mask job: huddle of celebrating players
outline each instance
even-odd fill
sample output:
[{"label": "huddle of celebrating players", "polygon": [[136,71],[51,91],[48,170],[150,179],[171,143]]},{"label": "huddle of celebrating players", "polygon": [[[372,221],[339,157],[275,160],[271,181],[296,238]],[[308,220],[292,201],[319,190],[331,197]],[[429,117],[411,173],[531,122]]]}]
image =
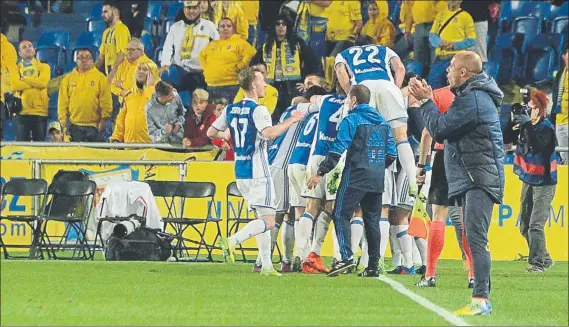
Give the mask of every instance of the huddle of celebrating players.
[{"label": "huddle of celebrating players", "polygon": [[[422,273],[418,287],[436,287],[434,272],[440,251],[433,254],[425,239],[415,238],[407,233],[411,210],[420,190],[417,181],[423,183],[425,158],[418,166],[408,136],[408,107],[420,107],[424,102],[401,90],[405,77],[405,68],[397,54],[386,46],[374,45],[370,38],[363,36],[357,39],[355,45],[338,54],[335,61],[336,91],[330,94],[323,87],[323,79],[316,76],[307,77],[304,84],[305,91],[283,113],[278,124],[273,126],[267,108],[257,103],[264,94],[265,82],[261,73],[252,68],[240,72],[240,85],[247,95],[244,99],[227,107],[208,131],[209,138],[231,139],[235,150],[235,172],[238,188],[258,218],[230,237],[221,239],[220,244],[226,262],[234,262],[234,248],[255,235],[260,253],[253,270],[265,276],[282,276],[272,265],[271,255],[280,226],[284,252],[280,272],[324,273],[331,277],[357,269],[359,277],[377,277],[381,271],[380,263],[390,239],[395,268],[391,273],[408,274]],[[334,261],[330,270],[322,261],[320,252],[332,220],[334,223]],[[428,192],[445,199],[444,180]],[[438,162],[437,178],[444,174],[444,165]],[[442,198],[434,203],[440,207],[448,205]],[[418,261],[421,271],[415,271],[414,264]],[[355,257],[361,245],[362,257]],[[442,210],[438,209],[435,215],[440,218]],[[414,77],[410,83],[422,83]],[[468,252],[467,261],[472,266]]]}]

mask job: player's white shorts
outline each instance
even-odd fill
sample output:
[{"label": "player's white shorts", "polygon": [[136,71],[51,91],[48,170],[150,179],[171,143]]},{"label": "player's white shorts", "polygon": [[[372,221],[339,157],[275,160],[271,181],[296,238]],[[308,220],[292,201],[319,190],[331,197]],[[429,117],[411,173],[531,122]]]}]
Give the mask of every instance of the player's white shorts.
[{"label": "player's white shorts", "polygon": [[371,96],[369,105],[375,108],[377,108],[383,117],[387,122],[401,118],[408,119],[407,109],[404,103],[404,98],[401,91],[393,82],[386,80],[368,80],[363,82],[360,84],[367,86],[370,90]]},{"label": "player's white shorts", "polygon": [[277,212],[287,212],[289,209],[290,196],[289,195],[289,183],[287,169],[282,169],[275,167],[270,167],[270,171],[274,186],[276,194],[275,203]]},{"label": "player's white shorts", "polygon": [[302,195],[302,191],[307,182],[306,173],[306,166],[299,164],[292,164],[288,166],[289,189],[290,205],[292,207],[306,207],[306,199]]},{"label": "player's white shorts", "polygon": [[404,209],[412,210],[415,200],[415,198],[409,195],[409,181],[405,172],[401,169],[397,170],[397,162],[395,162],[385,170],[384,187],[384,191],[382,197],[382,206],[397,207]]},{"label": "player's white shorts", "polygon": [[274,185],[271,178],[261,177],[263,178],[247,179],[237,179],[236,182],[238,189],[249,206],[250,210],[255,210],[259,217],[267,215],[274,215],[276,211],[275,198],[276,198]]},{"label": "player's white shorts", "polygon": [[306,179],[303,186],[302,192],[302,196],[306,198],[311,198],[324,200],[329,201],[335,201],[336,197],[336,194],[330,194],[328,187],[327,188],[329,174],[324,175],[321,179],[320,183],[313,188],[312,190],[308,190],[307,185],[309,178],[317,174],[317,171],[320,164],[325,158],[325,156],[317,155],[312,155],[309,160],[307,167],[306,174]]}]

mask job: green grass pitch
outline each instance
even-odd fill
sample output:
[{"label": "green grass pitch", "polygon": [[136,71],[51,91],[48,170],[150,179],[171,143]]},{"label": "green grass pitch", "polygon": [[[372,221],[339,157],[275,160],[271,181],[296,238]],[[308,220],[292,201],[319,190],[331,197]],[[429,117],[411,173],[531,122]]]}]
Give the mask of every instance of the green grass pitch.
[{"label": "green grass pitch", "polygon": [[[444,319],[407,298],[379,280],[373,279],[359,279],[352,274],[329,279],[322,275],[287,274],[280,278],[258,276],[250,271],[251,265],[238,264],[113,262],[12,261],[1,260],[1,325],[275,325],[450,325]],[[494,313],[488,317],[466,317],[466,321],[473,325],[568,325],[568,262],[559,262],[544,274],[529,274],[522,272],[527,264],[520,262],[493,262],[492,299]],[[393,278],[415,293],[452,312],[468,302],[471,292],[467,287],[466,276],[460,261],[441,261],[436,288],[418,289],[413,286],[420,276],[397,276]]]}]

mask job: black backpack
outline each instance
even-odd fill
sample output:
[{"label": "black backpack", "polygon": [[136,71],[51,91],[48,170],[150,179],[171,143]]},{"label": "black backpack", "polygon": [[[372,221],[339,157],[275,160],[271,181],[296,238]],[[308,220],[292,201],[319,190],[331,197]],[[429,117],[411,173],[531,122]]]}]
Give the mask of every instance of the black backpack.
[{"label": "black backpack", "polygon": [[[75,212],[76,207],[81,199],[80,197],[58,196],[54,196],[46,206],[46,215],[49,208],[51,208],[50,215],[53,216],[66,216],[73,213],[80,214]],[[54,176],[51,184],[54,185],[58,183],[66,183],[72,181],[89,181],[88,175],[83,172],[79,171],[73,171],[59,170]]]},{"label": "black backpack", "polygon": [[172,249],[171,242],[173,238],[171,235],[163,233],[158,230],[153,229],[143,226],[139,228],[123,238],[118,238],[113,233],[108,240],[105,252],[105,260],[110,261],[166,261],[172,254]]}]

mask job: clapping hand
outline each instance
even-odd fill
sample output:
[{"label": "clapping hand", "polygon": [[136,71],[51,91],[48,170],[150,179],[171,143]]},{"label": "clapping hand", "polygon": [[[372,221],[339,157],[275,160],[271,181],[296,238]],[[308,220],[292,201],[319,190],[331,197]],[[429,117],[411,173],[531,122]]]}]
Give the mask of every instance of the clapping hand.
[{"label": "clapping hand", "polygon": [[173,126],[169,124],[165,124],[164,127],[164,131],[165,129],[166,134],[171,134],[173,129]]},{"label": "clapping hand", "polygon": [[308,189],[311,190],[315,188],[320,182],[321,180],[321,176],[315,175],[309,179],[309,180],[307,184]]},{"label": "clapping hand", "polygon": [[430,98],[432,98],[433,94],[433,93],[432,89],[424,79],[420,80],[416,78],[412,78],[409,82],[409,92],[410,92],[412,96],[419,100]]},{"label": "clapping hand", "polygon": [[295,120],[295,121],[299,121],[303,120],[306,113],[304,111],[300,110],[293,110],[291,113],[291,118]]}]

